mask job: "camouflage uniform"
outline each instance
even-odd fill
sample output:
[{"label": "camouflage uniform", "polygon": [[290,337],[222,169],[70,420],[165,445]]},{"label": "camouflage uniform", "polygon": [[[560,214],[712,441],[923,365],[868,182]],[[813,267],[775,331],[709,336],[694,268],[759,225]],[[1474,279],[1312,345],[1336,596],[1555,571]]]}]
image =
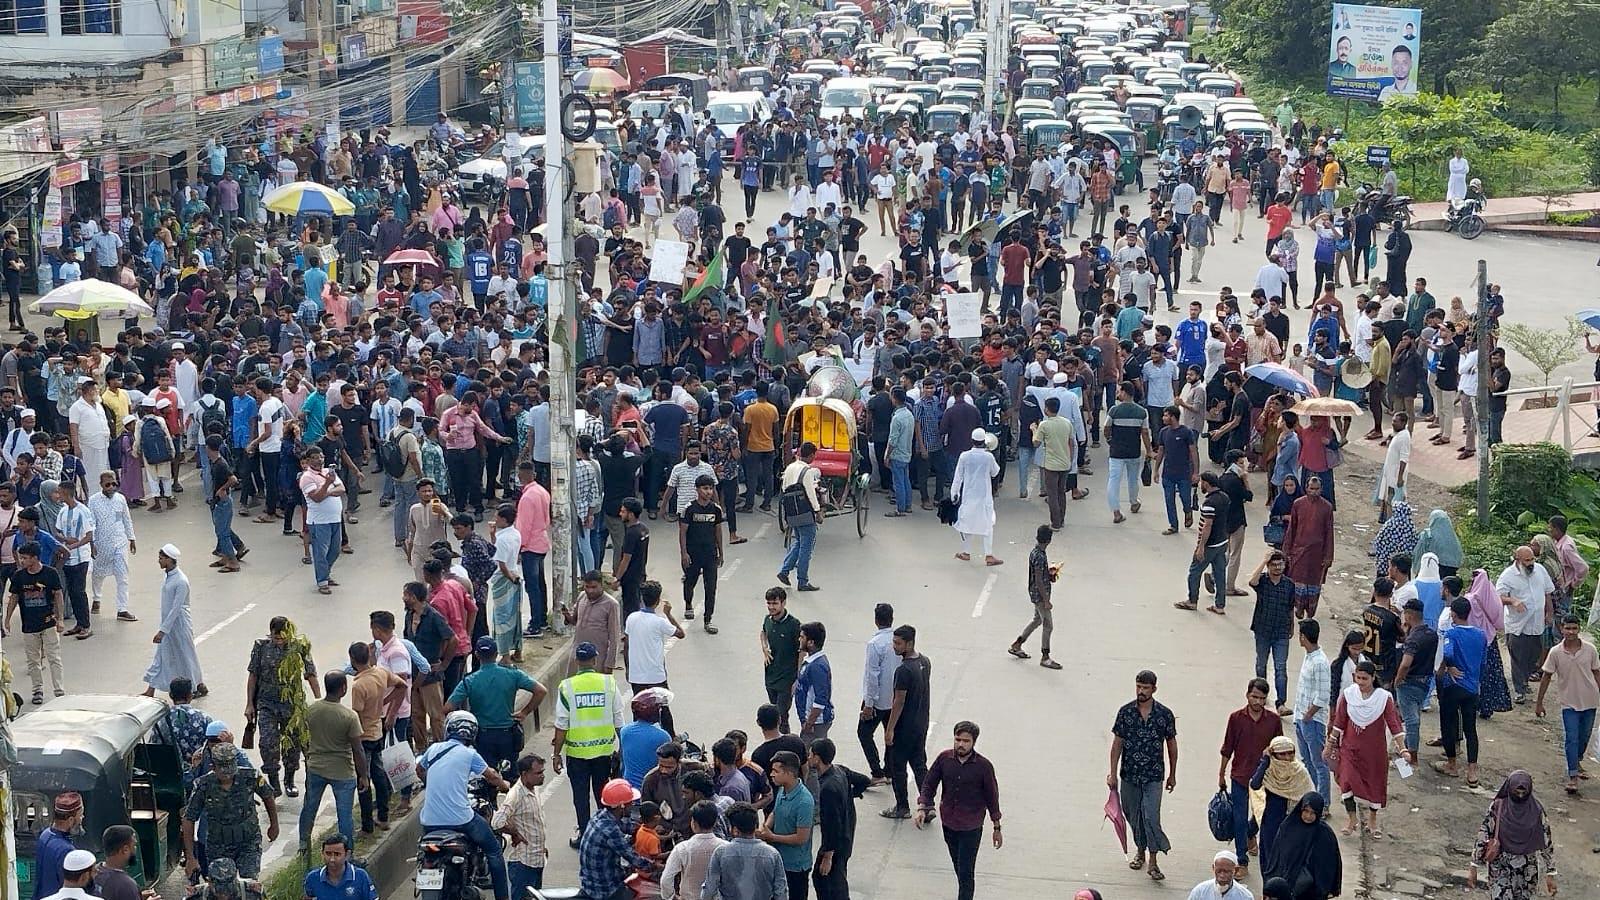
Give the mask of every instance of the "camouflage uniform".
[{"label": "camouflage uniform", "polygon": [[190,900],[264,900],[264,891],[260,882],[253,879],[241,878],[239,870],[234,860],[226,857],[210,861],[207,880],[190,896]]},{"label": "camouflage uniform", "polygon": [[[256,772],[234,768],[235,748],[230,744],[220,744],[213,748],[213,771],[198,777],[183,812],[184,819],[196,823],[204,816],[206,827],[202,838],[214,871],[217,861],[232,860],[247,878],[259,876],[263,838],[254,800],[259,796],[264,804],[272,801],[272,794],[264,779]],[[224,787],[217,768],[233,776],[230,784]]]},{"label": "camouflage uniform", "polygon": [[[257,694],[254,700],[256,712],[263,771],[273,783],[277,781],[281,758],[287,782],[292,785],[304,748],[295,742],[285,740],[283,732],[291,713],[291,693],[305,690],[303,683],[283,684],[278,674],[280,665],[291,648],[287,643],[280,645],[268,637],[254,641],[246,674],[255,674],[257,681]],[[306,653],[304,661],[304,676],[314,680],[317,676],[312,659]]]}]

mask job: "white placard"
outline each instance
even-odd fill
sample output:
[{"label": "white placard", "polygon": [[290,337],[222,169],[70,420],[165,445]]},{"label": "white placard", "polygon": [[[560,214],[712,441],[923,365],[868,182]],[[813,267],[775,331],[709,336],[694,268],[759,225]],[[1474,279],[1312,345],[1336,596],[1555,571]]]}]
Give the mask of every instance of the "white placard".
[{"label": "white placard", "polygon": [[945,303],[950,336],[959,339],[980,337],[982,333],[981,295],[977,293],[952,293],[942,295]]},{"label": "white placard", "polygon": [[684,273],[688,260],[689,244],[674,240],[658,239],[653,243],[649,280],[681,288],[684,280]]},{"label": "white placard", "polygon": [[845,367],[855,379],[860,387],[870,384],[874,367],[874,360],[859,361],[848,359],[843,362]]}]

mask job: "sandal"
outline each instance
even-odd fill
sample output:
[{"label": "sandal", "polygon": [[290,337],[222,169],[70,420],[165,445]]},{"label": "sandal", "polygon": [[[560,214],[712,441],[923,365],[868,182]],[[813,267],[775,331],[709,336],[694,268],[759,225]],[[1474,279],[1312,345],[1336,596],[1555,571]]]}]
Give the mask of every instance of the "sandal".
[{"label": "sandal", "polygon": [[1178,602],[1173,604],[1174,608],[1187,611],[1193,611],[1197,609],[1197,604],[1190,602]]},{"label": "sandal", "polygon": [[1045,657],[1040,662],[1041,667],[1052,670],[1061,670],[1062,668],[1061,664],[1052,659]]},{"label": "sandal", "polygon": [[1007,648],[1007,652],[1012,656],[1019,659],[1028,659],[1032,657],[1024,650],[1017,646],[1014,645]]},{"label": "sandal", "polygon": [[1355,826],[1347,825],[1347,826],[1339,830],[1339,834],[1346,837],[1351,837],[1356,835],[1357,831],[1357,827]]},{"label": "sandal", "polygon": [[1128,867],[1132,870],[1140,870],[1144,867],[1145,861],[1143,853],[1138,854],[1128,862]]},{"label": "sandal", "polygon": [[1166,876],[1153,862],[1149,868],[1148,874],[1151,879],[1155,881],[1163,881]]}]

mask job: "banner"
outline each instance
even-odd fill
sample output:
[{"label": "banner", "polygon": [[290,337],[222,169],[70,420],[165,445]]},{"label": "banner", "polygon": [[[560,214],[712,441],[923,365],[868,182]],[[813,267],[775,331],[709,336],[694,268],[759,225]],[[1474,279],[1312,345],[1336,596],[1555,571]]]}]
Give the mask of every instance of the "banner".
[{"label": "banner", "polygon": [[1333,7],[1326,89],[1329,95],[1368,101],[1380,101],[1392,95],[1414,95],[1417,91],[1420,56],[1421,11],[1417,9],[1368,6],[1335,3]]},{"label": "banner", "polygon": [[516,62],[514,78],[516,128],[544,128],[545,117],[544,63],[540,61]]},{"label": "banner", "polygon": [[123,215],[120,179],[120,160],[117,152],[109,152],[102,155],[100,165],[102,176],[102,214],[114,228],[119,225]]},{"label": "banner", "polygon": [[982,337],[981,293],[951,293],[943,295],[949,329],[949,336],[957,339]]}]

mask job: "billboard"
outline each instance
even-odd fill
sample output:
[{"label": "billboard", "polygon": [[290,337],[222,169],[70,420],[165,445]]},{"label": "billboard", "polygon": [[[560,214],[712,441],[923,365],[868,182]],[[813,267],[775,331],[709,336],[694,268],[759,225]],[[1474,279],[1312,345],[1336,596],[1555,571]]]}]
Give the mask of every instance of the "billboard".
[{"label": "billboard", "polygon": [[1420,53],[1421,11],[1417,9],[1368,6],[1335,3],[1333,7],[1326,89],[1329,95],[1369,101],[1381,100],[1395,94],[1412,95],[1417,92]]}]

